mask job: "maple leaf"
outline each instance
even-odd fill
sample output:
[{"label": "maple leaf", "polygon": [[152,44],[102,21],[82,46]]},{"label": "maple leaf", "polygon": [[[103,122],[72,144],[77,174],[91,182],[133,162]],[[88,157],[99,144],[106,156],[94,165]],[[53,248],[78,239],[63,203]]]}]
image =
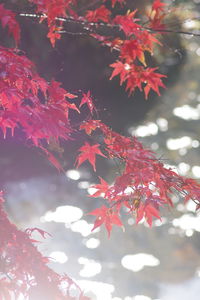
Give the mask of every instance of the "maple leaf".
[{"label": "maple leaf", "polygon": [[88,107],[92,115],[93,115],[93,111],[96,110],[95,106],[94,106],[92,97],[91,96],[90,91],[88,91],[87,94],[83,93],[83,98],[82,96],[81,102],[79,106],[80,107],[82,107],[82,105],[86,104]]},{"label": "maple leaf", "polygon": [[144,216],[146,220],[150,227],[152,226],[152,220],[154,216],[160,220],[161,220],[161,218],[159,214],[159,212],[155,207],[150,204],[144,204],[142,202],[137,210],[137,215],[136,222],[137,224],[141,221]]},{"label": "maple leaf", "polygon": [[68,113],[69,109],[76,110],[79,114],[80,112],[78,108],[75,104],[76,103],[71,103],[66,100],[66,97],[70,99],[78,98],[77,97],[77,95],[72,94],[68,92],[64,89],[60,87],[61,83],[54,80],[52,80],[48,87],[49,99],[50,100],[49,102],[60,106],[58,107],[62,109],[65,114],[66,118],[67,121],[68,117]]},{"label": "maple leaf", "polygon": [[[118,61],[110,65],[114,69],[110,78],[111,81],[115,76],[119,75],[120,77],[120,85],[122,85],[126,80],[126,90],[129,91],[129,95],[134,92],[135,88],[139,88],[140,91],[142,91],[142,84],[144,83],[147,85],[144,87],[145,97],[147,100],[149,92],[151,89],[154,90],[160,96],[159,87],[161,87],[165,88],[165,86],[163,82],[162,83],[162,78],[165,78],[166,76],[162,74],[160,74],[156,72],[157,68],[145,68],[142,66],[136,66],[130,62],[131,63],[124,63],[120,61]],[[142,52],[141,50],[139,60],[144,64],[145,64],[145,60]],[[132,59],[135,57],[136,59],[136,54],[133,52],[136,50],[133,50]],[[128,56],[128,52],[127,54],[127,58]]]},{"label": "maple leaf", "polygon": [[61,37],[61,35],[57,29],[57,27],[58,26],[54,25],[49,28],[49,32],[48,32],[47,36],[50,40],[52,46],[55,47],[55,44],[56,40],[60,39]]},{"label": "maple leaf", "polygon": [[147,31],[141,31],[139,36],[138,39],[141,45],[141,49],[142,47],[143,51],[147,51],[151,53],[152,54],[153,52],[154,44],[157,44],[161,46],[162,45],[160,41],[159,42],[157,38],[156,40],[155,34],[151,33]]},{"label": "maple leaf", "polygon": [[104,198],[106,198],[106,192],[108,191],[109,187],[108,183],[103,179],[104,178],[99,177],[100,181],[100,184],[93,185],[92,188],[96,189],[97,190],[93,193],[95,194],[90,195],[90,197],[98,197],[102,195],[103,194],[104,194]]},{"label": "maple leaf", "polygon": [[98,128],[100,128],[102,124],[100,121],[101,120],[90,120],[88,121],[84,121],[80,126],[80,130],[85,130],[85,132],[89,135],[95,130]]},{"label": "maple leaf", "polygon": [[40,22],[41,22],[47,18],[47,22],[49,30],[47,37],[49,38],[52,45],[54,47],[57,39],[60,39],[61,36],[59,32],[62,28],[62,21],[57,19],[57,18],[61,17],[65,18],[68,12],[72,17],[77,17],[77,16],[76,12],[71,8],[76,5],[76,1],[74,0],[51,0],[53,1],[45,0],[29,0],[29,2],[34,3],[36,6],[36,13],[42,14],[41,15]]},{"label": "maple leaf", "polygon": [[156,13],[158,13],[164,11],[164,7],[166,6],[166,3],[164,3],[159,0],[154,0],[153,4],[152,5],[152,10],[156,11]]},{"label": "maple leaf", "polygon": [[[46,264],[50,262],[48,258],[44,256],[40,253],[35,245],[36,241],[31,239],[30,235],[32,231],[36,230],[41,234],[45,236],[45,232],[37,228],[29,229],[26,232],[18,230],[16,226],[10,222],[2,207],[2,203],[0,203],[0,234],[1,238],[0,249],[0,262],[2,275],[0,279],[0,299],[17,299],[22,295],[26,298],[30,297],[34,294],[30,293],[36,288],[38,292],[42,289],[45,293],[42,293],[42,299],[50,299],[52,295],[54,299],[69,299],[68,294],[69,296],[70,285],[77,288],[77,290],[80,295],[80,300],[83,293],[78,285],[70,278],[66,275],[62,276],[50,269]],[[15,278],[16,282],[11,282],[6,275],[4,279],[4,274],[9,271],[9,278]],[[5,263],[7,258],[9,261],[9,266]],[[20,286],[17,282],[20,281]],[[60,288],[64,286],[67,288]],[[72,296],[70,299],[74,299]],[[48,290],[47,294],[46,289]]]},{"label": "maple leaf", "polygon": [[162,31],[159,33],[163,34],[166,33],[162,30],[166,29],[166,25],[163,22],[163,20],[165,16],[164,14],[162,15],[158,17],[157,18],[155,14],[154,18],[150,19],[149,25],[149,29],[150,28],[154,30],[155,30],[158,34],[160,29]]},{"label": "maple leaf", "polygon": [[0,20],[3,28],[7,26],[9,31],[13,36],[15,40],[16,44],[18,44],[20,37],[20,28],[18,23],[15,18],[15,13],[10,10],[6,9],[5,9],[3,4],[0,4]]},{"label": "maple leaf", "polygon": [[97,218],[92,229],[92,231],[103,224],[104,224],[108,233],[109,238],[112,228],[113,225],[122,226],[124,226],[123,225],[119,217],[119,214],[115,211],[114,210],[103,205],[102,207],[96,209],[89,213],[91,215],[93,215],[97,217]]},{"label": "maple leaf", "polygon": [[[167,13],[163,11],[165,11],[164,7],[165,9],[166,4],[161,2],[160,0],[155,0],[152,6],[152,10],[150,15],[149,18],[149,27],[159,32],[159,29],[162,30],[166,28],[166,26],[163,22],[163,21],[167,14]],[[162,34],[165,32],[161,32]]]},{"label": "maple leaf", "polygon": [[146,85],[144,89],[145,95],[145,97],[147,100],[150,89],[153,89],[160,97],[159,87],[161,87],[165,88],[165,86],[161,79],[166,77],[165,75],[154,72],[158,68],[147,68],[142,75],[143,79],[143,82],[146,82]]},{"label": "maple leaf", "polygon": [[99,22],[97,21],[109,22],[109,19],[111,14],[110,10],[109,10],[103,5],[100,6],[100,7],[94,10],[88,10],[85,17],[89,22]]},{"label": "maple leaf", "polygon": [[[32,140],[33,144],[41,149],[46,153],[49,160],[58,170],[63,170],[59,162],[43,145],[45,141],[49,144],[53,140],[59,144],[59,139],[71,139],[70,135],[72,131],[69,123],[68,112],[71,109],[75,110],[80,113],[80,112],[75,103],[68,102],[65,98],[71,99],[76,98],[76,96],[68,92],[60,86],[61,84],[53,80],[49,83],[38,75],[35,70],[34,64],[27,58],[23,55],[19,55],[15,50],[0,47],[0,67],[6,72],[6,78],[1,78],[0,83],[0,97],[2,108],[0,111],[0,127],[3,132],[5,138],[6,136],[7,129],[11,129],[12,136],[16,127],[21,127],[25,134],[26,138]],[[44,95],[44,105],[40,100],[38,96],[39,91]]]},{"label": "maple leaf", "polygon": [[112,78],[118,75],[120,76],[120,85],[122,85],[122,84],[127,78],[129,71],[129,67],[131,67],[127,64],[125,64],[120,61],[116,61],[116,62],[110,65],[114,69],[110,78],[110,80],[114,79]]},{"label": "maple leaf", "polygon": [[76,2],[73,0],[68,1],[64,0],[51,0],[53,1],[45,0],[30,0],[28,1],[35,4],[37,9],[37,13],[40,13],[47,16],[48,22],[49,25],[55,21],[56,17],[66,17],[66,11],[68,8]]},{"label": "maple leaf", "polygon": [[97,144],[91,146],[89,143],[85,142],[85,144],[78,150],[81,152],[78,156],[76,160],[77,167],[78,167],[86,160],[88,160],[93,167],[94,171],[96,171],[96,165],[95,167],[96,161],[96,155],[100,155],[104,157],[107,157],[100,151],[99,146],[101,145]]},{"label": "maple leaf", "polygon": [[135,40],[128,40],[124,41],[123,45],[121,46],[120,55],[126,62],[128,64],[133,62],[136,58],[145,65],[146,65],[145,60],[144,54],[143,47],[138,41],[139,40],[133,39]]},{"label": "maple leaf", "polygon": [[115,24],[119,25],[124,32],[126,36],[131,36],[135,34],[137,36],[138,33],[142,28],[139,24],[135,23],[141,20],[137,18],[134,18],[137,11],[138,10],[133,10],[135,11],[128,11],[128,12],[125,16],[119,15],[116,16],[113,21]]},{"label": "maple leaf", "polygon": [[46,238],[46,234],[47,235],[51,236],[51,234],[39,228],[35,227],[36,228],[28,228],[25,230],[25,234],[26,232],[30,237],[34,231],[36,231],[44,238]]}]

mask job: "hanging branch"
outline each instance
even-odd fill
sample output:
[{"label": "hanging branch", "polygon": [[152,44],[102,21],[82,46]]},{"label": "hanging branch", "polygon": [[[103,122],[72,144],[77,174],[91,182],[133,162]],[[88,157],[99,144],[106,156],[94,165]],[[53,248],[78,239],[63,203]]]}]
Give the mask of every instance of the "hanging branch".
[{"label": "hanging branch", "polygon": [[[112,24],[100,22],[91,22],[84,20],[80,20],[72,18],[74,17],[69,16],[65,18],[61,17],[56,17],[55,20],[67,23],[69,23],[77,25],[83,25],[85,30],[89,31],[91,30],[90,26],[91,27],[97,31],[99,27],[107,29],[118,29],[118,31],[121,31],[121,26],[116,24]],[[159,33],[172,33],[179,34],[188,35],[196,37],[200,37],[200,33],[187,31],[176,30],[168,29],[156,28],[152,28],[141,25],[141,29],[139,30],[146,30],[150,32]],[[20,13],[19,16],[23,17],[36,18],[41,19],[41,18],[45,19],[48,17],[45,15],[36,14],[24,13]],[[61,31],[58,30],[59,33],[77,34],[85,34],[83,33],[72,33],[65,30],[61,30]],[[192,21],[189,19],[184,21],[183,22],[183,23],[188,21],[188,20]],[[166,27],[169,24],[165,23]],[[200,19],[198,18],[193,18],[196,19]]]}]

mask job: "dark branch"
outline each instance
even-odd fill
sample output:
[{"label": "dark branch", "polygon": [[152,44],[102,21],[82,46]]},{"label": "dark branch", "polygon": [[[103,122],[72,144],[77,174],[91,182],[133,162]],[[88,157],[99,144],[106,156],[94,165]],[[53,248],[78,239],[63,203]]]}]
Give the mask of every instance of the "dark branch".
[{"label": "dark branch", "polygon": [[[100,22],[90,22],[83,20],[76,20],[72,17],[64,18],[57,17],[56,20],[66,22],[78,24],[80,24],[84,26],[89,26],[90,28],[83,27],[87,30],[90,31],[91,27],[99,28],[99,27],[110,28],[121,30],[120,25],[110,24],[108,24]],[[200,33],[183,31],[179,31],[167,29],[159,29],[147,27],[143,26],[142,29],[149,30],[147,31],[158,33],[173,33],[187,35],[193,36],[200,37]],[[23,17],[40,18],[42,17],[42,15],[36,14],[22,13],[18,14]],[[66,32],[64,29],[63,33],[76,34],[77,33]],[[77,34],[81,34],[83,33],[78,33]]]}]

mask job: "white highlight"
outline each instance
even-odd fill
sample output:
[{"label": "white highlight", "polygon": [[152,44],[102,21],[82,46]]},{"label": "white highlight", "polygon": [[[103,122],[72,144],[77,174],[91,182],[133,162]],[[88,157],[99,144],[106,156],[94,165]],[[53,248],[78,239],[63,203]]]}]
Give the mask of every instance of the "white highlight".
[{"label": "white highlight", "polygon": [[74,180],[79,180],[81,176],[79,171],[72,169],[70,171],[69,169],[66,173],[66,176],[71,179]]},{"label": "white highlight", "polygon": [[138,253],[140,254],[131,255],[127,255],[122,258],[121,263],[123,267],[134,272],[136,272],[140,271],[146,266],[150,266],[152,267],[157,266],[161,263],[160,262],[157,258],[152,255],[144,253]]},{"label": "white highlight", "polygon": [[97,189],[93,187],[89,187],[87,190],[88,194],[91,195],[93,195],[96,191],[97,193]]},{"label": "white highlight", "polygon": [[174,219],[172,222],[172,223],[174,227],[178,227],[184,231],[188,231],[188,234],[192,235],[191,232],[194,231],[200,232],[200,219],[197,215],[197,217],[190,214],[185,214],[178,218]]},{"label": "white highlight", "polygon": [[49,254],[51,255],[49,255],[53,260],[54,258],[54,262],[57,262],[62,264],[63,263],[67,262],[68,258],[64,252],[59,251],[55,251]]},{"label": "white highlight", "polygon": [[187,120],[196,120],[200,119],[200,107],[199,103],[195,109],[194,107],[187,105],[182,105],[184,106],[174,108],[173,113],[176,116],[182,119]]},{"label": "white highlight", "polygon": [[160,131],[164,131],[163,132],[168,130],[168,121],[166,119],[162,118],[158,118],[156,122],[157,123],[160,130]]},{"label": "white highlight", "polygon": [[183,24],[183,27],[187,29],[191,29],[195,28],[196,24],[195,20],[190,19],[186,20]]},{"label": "white highlight", "polygon": [[41,217],[40,221],[43,222],[53,222],[51,221],[62,223],[69,223],[74,222],[78,220],[82,217],[83,213],[81,209],[77,207],[73,206],[69,206],[65,205],[67,206],[58,206],[54,212],[50,211],[46,212],[46,214],[45,215]]},{"label": "white highlight", "polygon": [[[97,232],[98,230],[95,229],[93,232],[91,231],[94,225],[89,223],[84,220],[80,220],[76,222],[74,222],[74,223],[70,225],[70,229],[74,232],[79,232],[82,236],[86,237],[93,233]],[[66,226],[67,228],[69,227],[67,226]]]},{"label": "white highlight", "polygon": [[125,70],[127,70],[127,71],[131,69],[131,67],[127,62],[124,66]]},{"label": "white highlight", "polygon": [[88,189],[90,187],[90,183],[87,181],[82,181],[78,183],[78,188],[83,189]]},{"label": "white highlight", "polygon": [[183,137],[175,139],[168,139],[167,142],[167,148],[170,150],[176,150],[184,148],[191,148],[192,144],[192,139],[188,136],[183,136]]},{"label": "white highlight", "polygon": [[185,204],[187,205],[184,205],[186,209],[186,211],[188,211],[192,212],[196,214],[196,203],[195,205],[194,201],[190,200]]},{"label": "white highlight", "polygon": [[79,272],[80,276],[90,278],[88,277],[92,277],[100,273],[102,268],[100,263],[96,262],[97,261],[92,260],[82,257],[81,256],[78,260],[79,264],[83,264],[83,269]]},{"label": "white highlight", "polygon": [[147,125],[139,126],[137,127],[135,131],[134,129],[131,133],[133,135],[139,136],[142,137],[148,136],[155,135],[158,133],[158,126],[154,123],[150,122],[146,124]]},{"label": "white highlight", "polygon": [[185,176],[188,172],[190,169],[190,165],[186,163],[182,162],[178,165],[178,170],[180,174],[180,175]]},{"label": "white highlight", "polygon": [[200,144],[198,140],[193,140],[192,143],[192,147],[194,148],[198,148]]},{"label": "white highlight", "polygon": [[91,238],[87,240],[86,243],[85,242],[87,248],[93,249],[97,248],[100,244],[100,240],[95,238]]},{"label": "white highlight", "polygon": [[192,169],[193,176],[196,178],[200,178],[200,166],[193,166]]}]

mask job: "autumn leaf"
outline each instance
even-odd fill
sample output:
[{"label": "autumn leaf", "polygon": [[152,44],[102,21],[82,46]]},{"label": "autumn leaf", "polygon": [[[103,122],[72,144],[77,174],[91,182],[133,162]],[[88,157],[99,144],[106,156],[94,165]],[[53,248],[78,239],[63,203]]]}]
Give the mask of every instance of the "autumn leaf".
[{"label": "autumn leaf", "polygon": [[85,130],[86,134],[91,135],[92,132],[98,128],[100,128],[102,124],[100,121],[101,120],[91,120],[87,121],[82,122],[81,126],[80,124],[80,130]]},{"label": "autumn leaf", "polygon": [[157,12],[155,13],[163,12],[164,10],[165,5],[166,7],[166,3],[164,3],[159,0],[154,0],[153,4],[152,5],[152,10],[155,11]]},{"label": "autumn leaf", "polygon": [[130,68],[131,68],[130,65],[122,63],[121,61],[116,61],[116,62],[110,65],[110,67],[114,68],[114,69],[110,78],[111,81],[115,76],[119,75],[120,77],[120,84],[121,86],[123,82],[127,79]]},{"label": "autumn leaf", "polygon": [[65,18],[66,17],[68,12],[74,17],[77,15],[75,11],[71,7],[75,4],[75,0],[56,0],[52,1],[46,0],[29,0],[29,2],[33,3],[36,5],[36,9],[35,9],[37,14],[41,14],[40,22],[47,20],[49,31],[47,35],[48,39],[49,38],[52,45],[54,48],[56,40],[61,38],[60,31],[61,28],[62,30],[62,22],[61,20],[57,20],[57,18],[61,17]]},{"label": "autumn leaf", "polygon": [[101,151],[99,148],[99,146],[101,145],[97,144],[91,146],[89,143],[85,142],[85,146],[84,144],[79,150],[81,152],[78,156],[76,162],[77,167],[78,167],[86,160],[88,160],[93,167],[93,168],[96,173],[96,155],[100,155],[104,157],[106,157]]},{"label": "autumn leaf", "polygon": [[46,235],[51,236],[51,234],[39,228],[35,227],[36,228],[28,228],[25,230],[25,234],[26,232],[30,237],[34,231],[36,231],[44,238],[46,238]]},{"label": "autumn leaf", "polygon": [[57,26],[55,25],[53,26],[51,26],[47,35],[47,36],[49,39],[51,43],[52,47],[55,47],[55,42],[62,37],[61,36],[61,35],[57,29]]},{"label": "autumn leaf", "polygon": [[92,230],[92,231],[104,224],[108,233],[109,238],[112,228],[113,225],[122,226],[124,226],[123,225],[119,217],[119,214],[115,211],[114,210],[103,205],[102,207],[96,209],[89,213],[91,215],[93,215],[97,217],[93,227]]},{"label": "autumn leaf", "polygon": [[140,42],[135,39],[131,40],[128,40],[124,41],[123,45],[121,47],[120,54],[123,60],[125,60],[127,64],[131,63],[137,59],[144,65],[146,66],[145,60],[143,47],[145,47],[139,43]]},{"label": "autumn leaf", "polygon": [[161,216],[160,218],[159,212],[155,207],[150,204],[144,204],[142,202],[137,210],[137,214],[136,223],[138,224],[143,218],[144,217],[151,228],[152,225],[153,217],[158,218],[161,222]]},{"label": "autumn leaf", "polygon": [[85,17],[89,22],[99,22],[97,21],[109,22],[109,19],[111,14],[110,10],[109,10],[104,6],[106,5],[101,5],[100,7],[94,10],[88,10]]},{"label": "autumn leaf", "polygon": [[5,28],[7,25],[9,33],[12,34],[15,40],[16,44],[18,44],[20,37],[20,28],[18,23],[15,18],[15,13],[10,10],[6,9],[5,9],[3,4],[0,4],[0,20],[3,28]]},{"label": "autumn leaf", "polygon": [[78,106],[81,107],[85,104],[87,105],[92,115],[93,115],[93,111],[96,110],[96,109],[93,103],[93,99],[92,99],[90,91],[86,92],[88,93],[83,93],[83,94],[80,105]]},{"label": "autumn leaf", "polygon": [[159,87],[161,87],[165,88],[165,86],[161,79],[161,78],[165,78],[166,76],[162,74],[160,74],[154,71],[158,68],[147,68],[142,75],[143,77],[144,82],[146,82],[146,85],[144,89],[145,95],[146,100],[148,97],[149,92],[151,89],[155,91],[160,96]]},{"label": "autumn leaf", "polygon": [[105,197],[107,190],[108,192],[109,186],[108,184],[103,178],[99,177],[100,181],[100,184],[93,185],[92,188],[96,189],[96,191],[94,192],[95,193],[89,196],[94,197],[98,197],[102,195],[103,193],[105,198],[106,196]]},{"label": "autumn leaf", "polygon": [[124,32],[127,37],[131,36],[134,34],[138,35],[137,34],[141,29],[142,27],[137,22],[141,20],[137,18],[135,18],[135,13],[136,15],[137,10],[133,10],[135,11],[128,11],[126,15],[118,15],[114,18],[113,22],[119,26]]}]

